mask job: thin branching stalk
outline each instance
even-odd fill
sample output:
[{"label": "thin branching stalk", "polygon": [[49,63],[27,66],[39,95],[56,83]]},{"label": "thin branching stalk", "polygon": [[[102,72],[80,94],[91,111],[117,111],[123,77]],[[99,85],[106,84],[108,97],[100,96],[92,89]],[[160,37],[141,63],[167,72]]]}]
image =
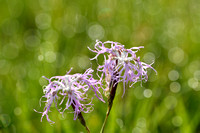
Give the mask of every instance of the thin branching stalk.
[{"label": "thin branching stalk", "polygon": [[110,94],[108,100],[108,106],[105,119],[100,132],[101,133],[105,132],[104,131],[105,126],[109,115],[112,107],[116,92],[118,83],[117,82],[115,79],[112,83],[111,81],[111,89]]},{"label": "thin branching stalk", "polygon": [[[78,114],[78,118],[80,122],[85,128],[87,131],[87,133],[90,133],[90,131],[86,124],[86,122],[81,112]],[[71,105],[74,110],[75,110],[75,107],[72,103]]]}]

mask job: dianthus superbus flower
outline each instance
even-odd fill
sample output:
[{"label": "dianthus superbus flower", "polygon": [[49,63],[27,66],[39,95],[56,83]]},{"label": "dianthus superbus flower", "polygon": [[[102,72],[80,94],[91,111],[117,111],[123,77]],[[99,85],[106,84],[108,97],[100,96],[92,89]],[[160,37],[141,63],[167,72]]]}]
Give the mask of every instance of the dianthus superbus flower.
[{"label": "dianthus superbus flower", "polygon": [[[95,46],[95,50],[92,50],[89,48],[91,51],[96,53],[96,56],[90,60],[97,59],[98,57],[101,53],[104,57],[104,61],[103,65],[99,65],[97,69],[101,73],[100,80],[101,81],[102,81],[104,77],[108,87],[107,91],[111,92],[110,93],[108,97],[108,106],[106,116],[103,125],[101,129],[101,133],[105,132],[104,131],[104,128],[111,110],[116,92],[117,86],[119,82],[123,82],[123,96],[125,93],[126,85],[129,85],[129,87],[138,82],[146,81],[148,80],[147,69],[150,68],[154,70],[156,72],[154,68],[150,66],[153,64],[149,65],[145,63],[140,61],[140,57],[136,57],[136,52],[142,48],[143,48],[143,46],[137,47],[133,47],[129,49],[124,48],[124,45],[121,44],[117,42],[110,41],[102,42],[97,40]],[[108,47],[105,45],[109,45]]]},{"label": "dianthus superbus flower", "polygon": [[[116,80],[115,84],[120,83],[118,82],[123,82],[123,90],[124,88],[123,94],[124,96],[125,90],[125,85],[129,83],[129,87],[130,87],[137,82],[141,81],[146,81],[148,80],[147,69],[150,68],[154,70],[156,72],[154,68],[150,66],[154,63],[149,65],[145,63],[140,61],[140,57],[136,57],[136,52],[141,48],[143,48],[143,46],[137,47],[133,47],[129,49],[125,49],[124,46],[117,42],[108,41],[104,42],[98,41],[97,39],[95,46],[95,50],[93,50],[89,49],[93,52],[97,53],[95,57],[90,60],[97,59],[100,54],[104,54],[104,63],[103,65],[99,65],[97,70],[101,72],[102,72],[100,79],[102,80],[104,76],[105,77],[108,87],[111,82],[111,81]],[[108,47],[104,46],[106,45],[110,45]]]},{"label": "dianthus superbus flower", "polygon": [[[87,94],[88,90],[92,90],[95,94],[98,99],[104,102],[104,101],[101,94],[99,90],[100,87],[101,89],[101,82],[99,81],[94,79],[92,74],[93,70],[90,68],[86,70],[84,74],[79,74],[79,73],[71,75],[69,75],[70,70],[66,75],[62,76],[55,76],[49,79],[45,78],[49,81],[48,85],[43,88],[44,96],[41,97],[47,99],[41,102],[45,102],[45,106],[43,112],[39,112],[42,113],[41,121],[44,116],[46,116],[47,120],[52,123],[55,123],[48,118],[48,112],[50,112],[50,108],[53,102],[54,102],[56,107],[60,113],[64,113],[66,109],[67,111],[71,105],[74,111],[74,119],[75,121],[81,112],[87,113],[93,110],[91,100],[93,99],[89,99]],[[63,109],[58,107],[65,103],[65,108]]]}]

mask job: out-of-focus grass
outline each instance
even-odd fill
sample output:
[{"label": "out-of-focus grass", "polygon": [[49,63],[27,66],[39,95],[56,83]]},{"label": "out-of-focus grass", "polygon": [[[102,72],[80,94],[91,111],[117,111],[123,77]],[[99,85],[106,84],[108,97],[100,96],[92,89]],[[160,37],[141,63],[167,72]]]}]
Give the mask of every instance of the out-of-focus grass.
[{"label": "out-of-focus grass", "polygon": [[[53,107],[49,117],[57,123],[51,126],[44,117],[42,124],[40,121],[41,114],[34,112],[33,109],[43,111],[39,106],[39,100],[42,95],[42,86],[48,83],[40,76],[44,76],[50,77],[56,75],[63,75],[72,67],[75,69],[71,73],[82,72],[89,67],[96,68],[97,62],[88,60],[95,55],[87,49],[87,45],[92,48],[96,39],[103,41],[111,40],[120,42],[127,48],[142,45],[146,47],[138,53],[143,61],[150,63],[155,62],[153,66],[159,72],[156,76],[154,72],[150,72],[148,83],[143,83],[143,88],[138,83],[133,88],[129,88],[125,95],[122,99],[122,88],[119,86],[113,108],[106,127],[105,132],[160,133],[191,133],[200,132],[200,92],[200,57],[199,53],[200,47],[200,1],[194,0],[178,0],[174,1],[164,0],[157,0],[153,1],[147,0],[99,0],[95,1],[89,0],[80,1],[42,0],[0,0],[0,132],[6,133],[15,132],[49,132],[86,132],[78,121],[73,121],[73,114],[69,113],[65,113],[63,119],[59,114],[57,110]],[[104,119],[107,105],[94,98],[95,110],[89,114],[83,114],[92,132],[99,132]]]}]

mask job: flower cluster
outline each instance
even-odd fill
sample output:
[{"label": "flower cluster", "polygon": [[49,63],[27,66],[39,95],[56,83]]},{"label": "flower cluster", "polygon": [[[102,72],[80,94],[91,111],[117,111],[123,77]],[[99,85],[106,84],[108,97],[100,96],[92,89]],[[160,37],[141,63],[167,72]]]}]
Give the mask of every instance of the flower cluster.
[{"label": "flower cluster", "polygon": [[[46,116],[47,120],[52,123],[55,123],[49,119],[48,114],[48,113],[53,102],[55,103],[55,105],[60,113],[62,113],[66,110],[69,110],[69,107],[72,106],[74,110],[74,120],[76,120],[79,113],[82,112],[86,113],[90,112],[93,108],[92,107],[91,99],[89,103],[88,100],[88,96],[86,93],[89,89],[93,90],[95,94],[98,99],[104,102],[104,101],[100,92],[99,93],[99,88],[101,88],[101,82],[97,80],[94,79],[92,74],[93,70],[90,68],[86,70],[84,74],[80,74],[78,73],[73,75],[69,75],[70,70],[66,75],[62,76],[55,76],[49,79],[45,78],[49,81],[49,84],[43,89],[44,95],[41,99],[45,97],[45,101],[41,101],[46,103],[43,112],[38,112],[42,114],[41,121],[44,116]],[[58,103],[60,107],[63,103],[65,103],[65,107],[63,110],[62,108],[58,109]],[[84,103],[87,102],[86,104]]]},{"label": "flower cluster", "polygon": [[[107,90],[110,92],[110,96],[108,98],[108,108],[104,124],[102,130],[103,131],[106,121],[112,107],[113,102],[115,95],[118,83],[123,81],[123,95],[125,94],[126,86],[129,85],[129,87],[138,82],[147,81],[148,79],[147,70],[148,68],[153,69],[156,73],[156,71],[151,65],[154,63],[150,64],[150,65],[140,61],[140,57],[136,56],[137,51],[144,47],[143,46],[137,47],[133,47],[129,49],[125,49],[124,45],[120,44],[121,43],[109,41],[103,42],[97,40],[95,46],[95,50],[90,49],[90,51],[95,52],[96,56],[90,60],[98,59],[99,55],[104,55],[104,61],[103,65],[98,65],[97,71],[101,73],[98,80],[94,79],[92,74],[93,70],[90,68],[86,70],[84,74],[79,73],[71,75],[69,74],[71,70],[64,76],[54,76],[49,79],[45,77],[50,83],[46,86],[45,86],[43,90],[44,94],[40,100],[40,103],[44,101],[45,105],[43,112],[38,113],[42,113],[41,122],[44,116],[45,116],[50,123],[55,123],[50,120],[48,114],[50,111],[51,106],[54,102],[58,111],[63,114],[66,110],[70,110],[70,106],[73,108],[74,120],[78,118],[83,126],[85,126],[87,131],[89,132],[89,128],[87,127],[84,119],[81,112],[87,113],[93,110],[92,103],[92,97],[91,100],[88,96],[88,90],[92,90],[100,101],[104,102],[104,101],[100,92],[99,89]],[[106,80],[107,89],[103,89],[103,83]],[[59,106],[64,106],[64,109],[63,109]],[[46,99],[43,101],[42,99]]]},{"label": "flower cluster", "polygon": [[[124,90],[123,91],[123,96],[125,93],[125,87],[128,83],[130,87],[137,82],[141,81],[147,81],[148,77],[147,73],[147,69],[150,68],[154,70],[156,73],[156,70],[152,67],[151,66],[153,63],[149,65],[145,63],[140,61],[140,57],[136,57],[136,52],[142,48],[143,48],[143,46],[137,47],[133,47],[129,49],[125,49],[124,46],[117,42],[108,41],[104,42],[98,41],[97,39],[95,46],[95,50],[92,50],[89,48],[91,51],[97,53],[95,57],[90,60],[92,60],[97,59],[100,54],[104,54],[104,63],[103,65],[99,65],[97,70],[102,73],[100,77],[101,81],[105,75],[106,82],[108,86],[111,82],[115,80],[115,84],[120,83],[118,82],[123,82],[123,86]],[[105,45],[110,45],[110,47],[106,47]]]}]

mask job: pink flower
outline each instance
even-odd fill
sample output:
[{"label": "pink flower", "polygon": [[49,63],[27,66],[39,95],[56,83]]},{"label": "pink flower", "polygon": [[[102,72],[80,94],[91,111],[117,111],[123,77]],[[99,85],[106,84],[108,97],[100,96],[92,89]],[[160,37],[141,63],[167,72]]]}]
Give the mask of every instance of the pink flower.
[{"label": "pink flower", "polygon": [[[88,90],[92,90],[95,94],[97,98],[103,102],[105,102],[104,101],[101,94],[99,90],[100,87],[101,89],[101,82],[97,80],[94,79],[92,74],[90,74],[94,71],[90,68],[86,70],[84,74],[80,74],[78,73],[73,75],[69,75],[69,71],[66,75],[62,76],[55,76],[49,79],[45,78],[49,81],[49,83],[43,90],[44,94],[45,95],[41,97],[46,99],[46,100],[41,102],[45,102],[45,106],[43,112],[38,112],[42,114],[41,121],[44,116],[46,116],[47,120],[51,123],[55,123],[48,118],[48,112],[50,112],[50,107],[54,101],[55,105],[60,113],[64,113],[65,110],[69,110],[69,107],[72,106],[74,110],[74,120],[76,120],[79,113],[82,112],[87,113],[93,110],[92,103],[91,99],[88,98],[87,92]],[[58,109],[58,106],[62,105],[64,103],[66,108],[62,109]],[[59,99],[63,98],[62,99],[62,100]],[[90,102],[87,101],[89,100]]]},{"label": "pink flower", "polygon": [[[125,87],[128,83],[130,87],[137,82],[141,81],[146,81],[148,80],[147,69],[150,68],[154,70],[156,73],[156,70],[152,67],[151,66],[153,63],[149,65],[145,63],[140,61],[140,57],[136,57],[136,53],[140,48],[144,48],[143,46],[137,47],[133,47],[129,49],[125,49],[123,45],[117,42],[108,41],[104,42],[98,41],[97,39],[95,46],[95,50],[92,50],[89,48],[91,51],[96,53],[96,56],[90,60],[92,60],[97,59],[100,54],[104,54],[104,63],[103,65],[99,65],[97,70],[102,73],[100,79],[101,81],[105,75],[105,78],[108,86],[112,81],[116,81],[115,84],[120,83],[118,82],[123,82],[123,86],[124,90],[123,91],[123,96],[125,93]],[[108,47],[104,46],[106,45],[110,46]]]}]

